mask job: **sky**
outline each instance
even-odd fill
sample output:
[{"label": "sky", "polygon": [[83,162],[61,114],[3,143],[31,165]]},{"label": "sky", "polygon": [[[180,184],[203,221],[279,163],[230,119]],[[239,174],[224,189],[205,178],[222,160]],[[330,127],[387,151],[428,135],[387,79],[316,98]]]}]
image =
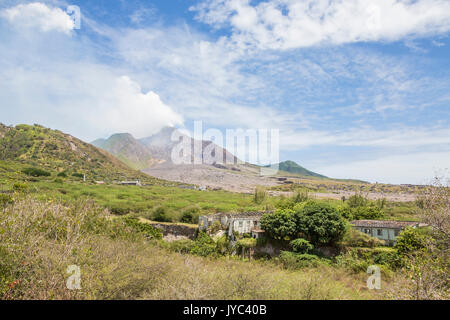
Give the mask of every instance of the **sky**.
[{"label": "sky", "polygon": [[[280,129],[280,160],[292,160],[309,169],[334,178],[351,178],[374,182],[424,184],[450,167],[450,0],[275,0],[255,1],[235,0],[133,1],[117,0],[76,1],[30,1],[0,0],[0,122],[9,125],[36,123],[66,132],[89,142],[119,132],[129,132],[139,139],[153,134],[165,126],[192,129],[194,121],[202,120],[204,128],[233,129]],[[81,19],[66,9],[72,5],[79,6]]]}]

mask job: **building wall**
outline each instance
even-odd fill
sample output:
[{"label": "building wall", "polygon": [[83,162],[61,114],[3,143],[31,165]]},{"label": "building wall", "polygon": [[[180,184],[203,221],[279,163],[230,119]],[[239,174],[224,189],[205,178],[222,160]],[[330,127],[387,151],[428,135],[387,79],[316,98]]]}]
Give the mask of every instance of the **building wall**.
[{"label": "building wall", "polygon": [[[364,233],[368,234],[381,240],[383,240],[387,242],[395,242],[396,237],[395,233],[396,229],[392,228],[383,228],[363,227],[356,227],[356,229]],[[381,230],[381,235],[378,234],[378,230]],[[369,230],[369,232],[365,231]]]}]

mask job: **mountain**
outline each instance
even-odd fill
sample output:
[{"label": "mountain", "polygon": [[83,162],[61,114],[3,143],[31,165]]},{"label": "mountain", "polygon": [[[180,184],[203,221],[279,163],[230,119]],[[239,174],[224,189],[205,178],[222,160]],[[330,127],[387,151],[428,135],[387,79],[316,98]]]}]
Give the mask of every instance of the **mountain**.
[{"label": "mountain", "polygon": [[[107,139],[98,139],[92,142],[92,144],[109,152],[131,167],[138,170],[144,170],[163,163],[167,166],[172,166],[172,150],[181,142],[187,142],[187,146],[190,147],[190,159],[185,159],[193,163],[195,158],[199,160],[202,164],[206,164],[220,166],[215,162],[220,163],[215,156],[216,152],[222,153],[224,162],[230,158],[235,165],[239,160],[226,150],[222,148],[210,141],[195,140],[183,134],[175,128],[171,127],[165,127],[157,133],[151,136],[140,139],[135,139],[131,134],[127,133],[114,134]],[[175,140],[171,140],[173,136]]]},{"label": "mountain", "polygon": [[313,172],[297,164],[296,162],[288,160],[289,161],[280,162],[279,165],[279,170],[282,171],[303,176],[307,176],[323,178],[327,178],[326,176]]},{"label": "mountain", "polygon": [[152,181],[156,179],[141,172],[132,169],[122,162],[107,152],[80,140],[70,135],[57,130],[52,130],[39,125],[18,125],[14,127],[6,126],[0,123],[0,160],[7,170],[10,167],[18,168],[31,167],[42,169],[55,175],[64,172],[64,176],[72,178],[74,174],[79,176],[83,174],[90,180],[105,180],[103,181],[138,179],[144,181]]},{"label": "mountain", "polygon": [[144,144],[137,140],[129,133],[119,133],[113,135],[107,139],[99,139],[90,143],[93,145],[107,151],[132,168],[136,170],[140,170],[145,169],[159,162],[147,148]]}]

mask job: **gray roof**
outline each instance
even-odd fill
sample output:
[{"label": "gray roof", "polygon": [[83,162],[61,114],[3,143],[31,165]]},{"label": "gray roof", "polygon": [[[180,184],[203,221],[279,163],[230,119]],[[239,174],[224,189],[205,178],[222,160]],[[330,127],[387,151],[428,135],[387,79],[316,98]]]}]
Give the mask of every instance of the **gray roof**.
[{"label": "gray roof", "polygon": [[351,221],[351,224],[357,227],[365,227],[386,228],[401,229],[409,226],[418,226],[420,222],[406,221],[394,221],[372,220],[353,220],[355,221]]}]

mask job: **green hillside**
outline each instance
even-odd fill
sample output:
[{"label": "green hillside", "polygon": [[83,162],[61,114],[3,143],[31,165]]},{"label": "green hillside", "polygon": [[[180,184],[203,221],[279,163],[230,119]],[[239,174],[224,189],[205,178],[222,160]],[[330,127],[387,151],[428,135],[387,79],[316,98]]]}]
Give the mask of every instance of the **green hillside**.
[{"label": "green hillside", "polygon": [[73,180],[82,178],[85,174],[87,181],[100,180],[106,181],[139,179],[143,181],[154,182],[156,179],[132,169],[107,152],[97,148],[70,135],[57,130],[53,130],[37,125],[18,125],[14,127],[10,127],[0,124],[0,175],[12,178],[17,178],[24,175],[34,179],[38,177],[69,179]]},{"label": "green hillside", "polygon": [[289,161],[280,162],[279,165],[279,170],[282,171],[289,173],[303,176],[314,177],[323,178],[327,178],[326,176],[313,172],[297,164],[296,162],[287,160]]}]

